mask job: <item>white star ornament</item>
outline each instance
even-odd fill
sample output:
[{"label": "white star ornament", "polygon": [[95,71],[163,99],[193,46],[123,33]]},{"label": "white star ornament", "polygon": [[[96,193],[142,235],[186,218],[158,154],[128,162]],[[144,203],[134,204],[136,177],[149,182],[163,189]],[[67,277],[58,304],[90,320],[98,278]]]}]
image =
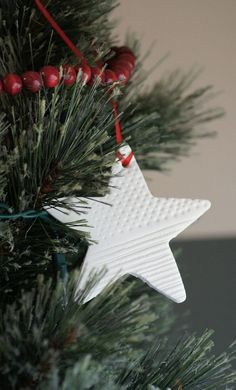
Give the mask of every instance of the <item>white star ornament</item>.
[{"label": "white star ornament", "polygon": [[[129,166],[124,168],[120,162],[115,163],[113,169],[113,176],[110,183],[111,190],[109,194],[102,198],[96,198],[88,201],[89,210],[85,217],[88,222],[91,238],[97,242],[89,247],[84,261],[81,278],[78,288],[82,289],[86,284],[91,273],[106,269],[105,274],[90,292],[86,298],[86,302],[98,295],[107,285],[125,275],[132,275],[140,279],[159,292],[177,303],[183,302],[186,298],[185,289],[174,257],[169,246],[169,242],[196,220],[210,208],[210,202],[205,200],[176,199],[172,198],[167,199],[154,197],[150,192],[134,156]],[[64,222],[70,222],[79,218],[75,212],[65,216],[56,210],[51,211],[54,217]],[[129,150],[125,148],[125,152],[129,154]]]}]

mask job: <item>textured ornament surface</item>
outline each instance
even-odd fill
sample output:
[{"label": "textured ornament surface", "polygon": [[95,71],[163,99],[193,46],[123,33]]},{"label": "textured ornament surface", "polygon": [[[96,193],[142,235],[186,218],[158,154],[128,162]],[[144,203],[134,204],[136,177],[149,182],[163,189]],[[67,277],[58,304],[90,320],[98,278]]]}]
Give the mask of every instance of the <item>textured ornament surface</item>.
[{"label": "textured ornament surface", "polygon": [[[170,241],[207,211],[210,206],[210,201],[198,200],[166,198],[157,198],[150,193],[142,173],[134,157],[129,166],[124,169],[118,161],[114,166],[113,170],[114,176],[111,180],[110,185],[111,189],[110,194],[102,198],[96,198],[88,202],[90,208],[85,216],[88,222],[91,238],[98,242],[89,248],[84,262],[82,276],[78,288],[84,288],[91,272],[99,271],[105,268],[106,272],[104,276],[87,297],[86,300],[90,300],[97,295],[110,283],[127,274],[136,276],[161,293],[176,302],[183,302],[186,297],[185,291],[177,265],[169,246]],[[53,216],[64,222],[69,222],[79,219],[75,212],[65,216],[56,211],[52,211]]]}]

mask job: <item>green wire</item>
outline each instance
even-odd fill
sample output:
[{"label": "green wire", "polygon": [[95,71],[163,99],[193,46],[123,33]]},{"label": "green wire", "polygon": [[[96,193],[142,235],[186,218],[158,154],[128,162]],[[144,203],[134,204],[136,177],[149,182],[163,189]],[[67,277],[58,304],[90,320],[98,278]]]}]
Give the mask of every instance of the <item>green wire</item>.
[{"label": "green wire", "polygon": [[[9,213],[10,214],[0,214],[0,220],[15,220],[20,218],[27,219],[41,218],[45,221],[52,223],[53,220],[49,215],[47,211],[43,210],[38,211],[34,210],[26,210],[21,212],[13,214]],[[54,252],[53,257],[56,262],[60,272],[60,276],[62,280],[66,282],[67,278],[67,266],[65,256],[63,253],[55,253]],[[4,203],[0,203],[0,209],[10,212],[10,208],[5,204]]]},{"label": "green wire", "polygon": [[[41,218],[45,220],[50,221],[50,219],[49,215],[47,211],[26,210],[21,212],[13,214],[9,213],[10,214],[0,214],[0,220],[13,220],[21,218],[28,219]],[[0,210],[6,210],[9,212],[10,212],[10,208],[5,204],[4,203],[0,203]]]}]

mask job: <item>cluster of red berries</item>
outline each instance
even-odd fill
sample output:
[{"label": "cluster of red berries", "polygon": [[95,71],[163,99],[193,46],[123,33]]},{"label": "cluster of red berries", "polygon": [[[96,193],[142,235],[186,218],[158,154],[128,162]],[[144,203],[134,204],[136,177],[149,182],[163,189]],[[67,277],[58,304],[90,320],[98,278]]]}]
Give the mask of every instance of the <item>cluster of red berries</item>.
[{"label": "cluster of red berries", "polygon": [[107,73],[106,80],[104,81],[111,82],[119,81],[122,82],[127,82],[130,78],[135,68],[136,62],[136,58],[134,54],[131,49],[125,46],[121,47],[114,47],[111,49],[115,52],[115,56],[112,59],[107,62],[106,75]]},{"label": "cluster of red berries", "polygon": [[[73,67],[69,65],[62,65],[63,73],[63,82],[66,87],[73,85],[76,81],[78,72],[82,72],[82,80],[91,85],[97,77],[100,77],[102,83],[106,85],[116,82],[126,83],[129,79],[135,67],[136,60],[132,51],[127,47],[115,47],[111,49],[115,52],[114,57],[107,62],[105,70],[103,71],[104,64],[101,62],[95,67],[89,67],[86,63]],[[60,72],[58,68],[51,66],[44,66],[39,72],[29,71],[25,72],[22,76],[12,73],[7,74],[0,83],[0,93],[4,91],[14,96],[22,92],[23,87],[24,88],[33,93],[38,92],[42,87],[47,88],[55,88],[60,82]]]}]

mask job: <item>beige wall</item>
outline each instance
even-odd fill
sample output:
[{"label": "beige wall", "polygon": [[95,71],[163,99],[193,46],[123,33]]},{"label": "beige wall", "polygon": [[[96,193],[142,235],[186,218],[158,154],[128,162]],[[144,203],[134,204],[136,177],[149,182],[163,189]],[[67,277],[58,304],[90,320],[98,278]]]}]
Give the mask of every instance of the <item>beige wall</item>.
[{"label": "beige wall", "polygon": [[157,69],[150,81],[159,77],[162,72],[179,67],[187,71],[193,64],[204,65],[204,71],[196,85],[214,84],[217,91],[222,91],[222,94],[215,99],[215,104],[225,108],[227,115],[221,120],[211,124],[210,128],[219,131],[217,139],[204,140],[194,149],[191,157],[174,164],[171,172],[167,175],[156,173],[146,173],[150,188],[155,195],[173,197],[206,198],[212,200],[212,209],[196,224],[185,232],[182,237],[236,236],[236,156],[236,108],[236,0],[121,0],[121,6],[115,12],[115,16],[121,19],[117,31],[122,43],[127,29],[137,32],[142,41],[143,53],[152,42],[157,41],[151,56],[147,62],[147,67],[170,50],[171,55],[161,67]]}]

